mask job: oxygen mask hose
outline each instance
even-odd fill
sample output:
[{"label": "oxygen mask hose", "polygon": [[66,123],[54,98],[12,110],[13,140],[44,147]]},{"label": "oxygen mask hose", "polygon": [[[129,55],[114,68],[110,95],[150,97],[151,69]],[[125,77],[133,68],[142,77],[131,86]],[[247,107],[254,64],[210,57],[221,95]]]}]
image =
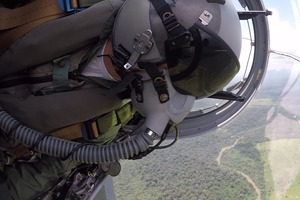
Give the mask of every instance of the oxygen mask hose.
[{"label": "oxygen mask hose", "polygon": [[30,148],[37,144],[33,150],[52,156],[62,158],[69,158],[76,161],[83,163],[92,164],[99,164],[104,163],[115,162],[121,159],[127,159],[147,150],[152,145],[154,140],[156,136],[152,131],[146,131],[142,133],[137,134],[126,140],[119,143],[114,143],[107,145],[103,146],[99,146],[91,144],[83,144],[50,136],[47,136],[37,143],[36,142],[44,135],[21,124],[4,110],[0,106],[0,127],[3,132],[8,137],[14,138],[25,146]]}]

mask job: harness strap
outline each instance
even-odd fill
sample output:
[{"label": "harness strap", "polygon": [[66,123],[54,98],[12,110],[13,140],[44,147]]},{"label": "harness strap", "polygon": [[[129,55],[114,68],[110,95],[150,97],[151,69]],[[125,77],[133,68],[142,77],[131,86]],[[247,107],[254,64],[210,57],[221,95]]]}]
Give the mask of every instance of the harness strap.
[{"label": "harness strap", "polygon": [[112,88],[108,90],[103,92],[102,94],[105,96],[115,95],[120,93],[124,92],[125,89],[137,78],[138,78],[138,75],[131,73],[128,74],[123,78],[121,82],[120,82]]},{"label": "harness strap", "polygon": [[78,138],[82,137],[81,129],[82,125],[82,123],[78,123],[58,130],[51,133],[52,136],[69,140],[79,139]]},{"label": "harness strap", "polygon": [[[129,100],[124,100],[123,106],[118,109],[112,111],[103,115],[94,118],[85,122],[79,123],[72,125],[66,127],[50,133],[51,136],[60,138],[68,140],[73,140],[78,139],[82,137],[89,142],[96,142],[101,145],[114,139],[123,125],[127,124],[129,120],[134,116],[135,110],[133,106]],[[13,148],[7,150],[8,154],[14,159],[17,159],[31,154],[30,150],[24,146],[20,144]]]},{"label": "harness strap", "polygon": [[68,74],[69,76],[70,62],[70,55],[67,55],[53,60],[53,86],[55,91],[58,92],[66,91],[70,89],[69,83],[69,79]]},{"label": "harness strap", "polygon": [[68,12],[75,11],[79,9],[86,8],[91,6],[96,3],[97,3],[103,0],[37,0],[24,6],[18,8],[6,10],[0,12],[0,30],[4,30],[20,26],[46,17],[53,16],[57,16],[58,19],[61,14]]},{"label": "harness strap", "polygon": [[[82,137],[81,126],[82,128],[82,123],[78,123],[58,130],[51,133],[52,136],[68,140],[73,140]],[[15,147],[10,149],[7,149],[8,154],[14,159],[18,159],[24,157],[32,155],[32,152],[26,147],[21,144],[20,144]]]},{"label": "harness strap", "polygon": [[[85,8],[104,0],[41,0],[37,0],[24,6],[18,8],[5,10],[0,12],[0,54],[2,54],[10,45],[16,41],[16,39],[27,33],[36,27],[46,22],[63,17],[68,12],[74,11],[74,12],[80,8]],[[67,4],[69,6],[63,6]]]},{"label": "harness strap", "polygon": [[129,120],[132,119],[135,110],[133,106],[129,100],[124,100],[123,106],[118,109],[112,111],[103,115],[94,118],[85,122],[72,125],[54,132],[50,134],[55,137],[71,140],[77,139],[82,137],[86,140],[91,142],[95,141],[100,142],[107,142],[107,138],[114,139],[118,132],[121,127],[122,126],[128,123]]},{"label": "harness strap", "polygon": [[53,16],[61,14],[63,12],[60,8],[57,3],[57,0],[38,0],[33,2],[22,7],[18,8],[0,12],[0,30],[4,30],[12,28],[32,22],[36,20],[44,18],[48,16]]}]

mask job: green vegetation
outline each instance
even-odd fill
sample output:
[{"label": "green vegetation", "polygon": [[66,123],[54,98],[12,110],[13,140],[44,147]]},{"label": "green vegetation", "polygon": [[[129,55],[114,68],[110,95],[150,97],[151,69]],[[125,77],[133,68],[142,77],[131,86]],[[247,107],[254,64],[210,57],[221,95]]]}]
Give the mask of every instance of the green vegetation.
[{"label": "green vegetation", "polygon": [[[290,113],[284,113],[280,106],[282,93],[289,73],[283,70],[272,72],[270,78],[265,81],[268,87],[262,87],[255,100],[233,121],[220,129],[198,137],[180,140],[173,146],[165,150],[157,150],[143,159],[135,161],[123,161],[121,174],[114,178],[115,191],[118,200],[167,200],[171,199],[196,200],[254,200],[258,197],[256,188],[258,189],[262,200],[275,200],[279,193],[284,200],[300,199],[300,170],[300,144],[300,139],[270,141],[265,136],[270,133],[266,133],[267,128],[279,114],[291,121]],[[282,184],[280,177],[294,177],[286,180],[291,182]],[[222,150],[226,149],[222,154],[219,166],[216,159]],[[255,187],[242,174],[247,175],[255,185]],[[292,170],[294,174],[288,174]],[[280,187],[286,189],[281,191]]]},{"label": "green vegetation", "polygon": [[[298,175],[300,174],[300,160],[298,159],[300,155],[300,139],[282,139],[268,142],[260,145],[259,149],[267,149],[268,168],[270,169],[272,177],[272,183],[274,186],[274,193],[270,199],[275,196],[276,197],[291,199],[297,199],[293,197],[298,195],[300,198],[300,190],[299,179]],[[266,178],[270,178],[269,174]]]},{"label": "green vegetation", "polygon": [[128,161],[122,162],[122,174],[115,178],[115,188],[117,192],[117,199],[131,200],[132,199],[220,199],[226,199],[230,200],[235,199],[255,199],[255,193],[247,181],[232,169],[220,168],[217,164],[216,159],[219,149],[215,148],[213,144],[214,138],[212,135],[205,140],[196,139],[196,138],[179,141],[175,147],[166,150],[158,151],[139,161]]},{"label": "green vegetation", "polygon": [[[212,133],[204,135],[200,137],[180,140],[172,147],[166,150],[158,150],[143,159],[136,161],[122,161],[122,173],[114,179],[117,198],[121,200],[144,199],[213,199],[227,200],[242,199],[256,199],[257,194],[250,183],[242,176],[237,171],[248,173],[261,189],[263,196],[267,192],[263,191],[264,184],[264,172],[261,158],[259,152],[255,147],[256,142],[263,142],[268,141],[263,136],[263,132],[264,126],[259,125],[255,119],[261,120],[262,125],[266,121],[265,110],[260,107],[252,106],[241,114],[249,119],[239,118],[229,125]],[[221,165],[218,166],[216,159],[222,148],[233,144],[239,137],[243,137],[236,146],[236,147],[224,153],[221,160]],[[243,122],[247,119],[248,123]]]},{"label": "green vegetation", "polygon": [[264,163],[265,179],[267,195],[267,199],[273,200],[277,198],[281,198],[285,200],[292,200],[300,198],[300,163],[299,159],[300,153],[300,139],[282,139],[263,143],[256,145],[260,152]]},{"label": "green vegetation", "polygon": [[283,200],[291,200],[300,199],[300,172],[297,177],[295,179],[293,183],[289,189],[288,189],[287,193],[283,196]]},{"label": "green vegetation", "polygon": [[272,175],[272,173],[269,161],[269,142],[267,142],[258,144],[257,145],[256,147],[260,152],[264,167],[264,175],[265,183],[266,199],[271,199],[269,200],[275,199],[274,183]]}]

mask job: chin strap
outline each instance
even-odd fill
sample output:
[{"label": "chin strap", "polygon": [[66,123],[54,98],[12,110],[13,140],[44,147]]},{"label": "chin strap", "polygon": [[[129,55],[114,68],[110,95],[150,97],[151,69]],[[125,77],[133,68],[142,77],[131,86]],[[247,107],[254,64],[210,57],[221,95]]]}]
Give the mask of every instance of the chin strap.
[{"label": "chin strap", "polygon": [[202,40],[200,32],[198,28],[194,26],[192,26],[189,30],[192,35],[193,40],[191,46],[195,47],[194,52],[193,59],[189,65],[185,70],[180,72],[177,74],[171,75],[170,77],[172,81],[178,81],[183,79],[193,73],[196,68],[197,68],[199,64],[201,59],[202,49]]},{"label": "chin strap", "polygon": [[164,75],[162,71],[159,70],[157,66],[153,63],[148,62],[146,63],[139,63],[139,67],[145,70],[152,80],[153,81],[153,85],[158,95],[160,103],[165,103],[170,100],[167,83]]},{"label": "chin strap", "polygon": [[189,42],[190,40],[191,35],[188,30],[179,23],[169,4],[164,0],[150,0],[153,6],[160,17],[165,28],[168,33],[168,39],[165,44],[168,48],[170,50],[174,50],[180,48],[185,44]]},{"label": "chin strap", "polygon": [[180,56],[180,52],[182,47],[186,45],[191,43],[191,38],[193,38],[192,46],[195,46],[194,56],[192,61],[187,69],[175,75],[172,75],[171,78],[172,81],[177,81],[182,79],[192,73],[197,67],[200,61],[200,57],[202,50],[202,42],[201,35],[199,31],[196,27],[192,27],[188,30],[183,26],[179,23],[169,4],[164,0],[150,0],[153,6],[160,17],[165,28],[168,34],[168,39],[165,41],[166,59],[169,67],[172,67],[176,62],[177,57],[176,55]]}]

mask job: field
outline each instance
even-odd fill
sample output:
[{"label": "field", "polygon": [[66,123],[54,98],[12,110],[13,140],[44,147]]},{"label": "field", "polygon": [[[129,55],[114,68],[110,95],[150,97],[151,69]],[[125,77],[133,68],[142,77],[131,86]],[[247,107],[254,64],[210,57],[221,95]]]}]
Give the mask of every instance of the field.
[{"label": "field", "polygon": [[265,173],[265,181],[268,188],[271,189],[269,195],[268,199],[283,199],[292,200],[300,198],[300,143],[300,139],[282,139],[263,143],[256,146],[260,151],[264,161]]}]

